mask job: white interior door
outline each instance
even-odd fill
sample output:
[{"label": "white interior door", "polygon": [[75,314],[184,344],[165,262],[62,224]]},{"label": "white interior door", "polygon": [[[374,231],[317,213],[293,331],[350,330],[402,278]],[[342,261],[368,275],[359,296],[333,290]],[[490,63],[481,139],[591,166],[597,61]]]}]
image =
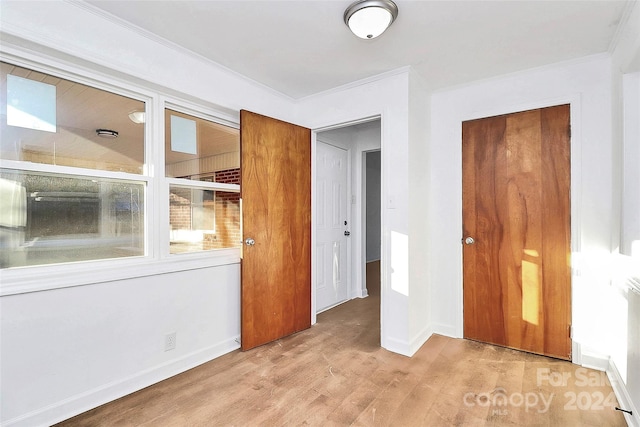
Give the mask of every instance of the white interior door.
[{"label": "white interior door", "polygon": [[316,176],[317,193],[316,216],[316,306],[317,312],[323,311],[348,299],[348,282],[347,267],[348,243],[350,227],[348,215],[348,154],[347,150],[318,141],[317,145],[316,160],[317,169]]}]

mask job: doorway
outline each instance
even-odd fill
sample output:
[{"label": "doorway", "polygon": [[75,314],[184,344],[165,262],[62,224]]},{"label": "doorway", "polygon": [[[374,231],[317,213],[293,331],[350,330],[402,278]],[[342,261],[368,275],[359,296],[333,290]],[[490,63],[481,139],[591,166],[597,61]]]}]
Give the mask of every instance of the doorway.
[{"label": "doorway", "polygon": [[462,126],[463,202],[463,246],[464,337],[544,355],[570,360],[571,356],[570,187],[570,117],[569,104],[463,122]]},{"label": "doorway", "polygon": [[[318,209],[326,209],[321,205],[320,188],[320,180],[320,166],[317,161],[321,156],[321,150],[326,149],[319,144],[327,144],[347,151],[348,164],[347,193],[344,199],[347,207],[347,224],[341,223],[341,233],[347,232],[347,264],[345,276],[339,276],[346,284],[346,298],[337,304],[356,298],[362,298],[368,295],[366,283],[367,251],[367,217],[368,211],[366,190],[367,166],[366,157],[368,152],[376,151],[380,157],[381,137],[381,120],[377,118],[358,123],[321,131],[316,134],[316,149],[314,194],[314,253],[313,257],[314,283],[314,315],[329,308],[322,304],[320,298],[320,281],[326,281],[327,274],[331,280],[334,276],[333,253],[330,258],[320,253],[329,253],[318,245],[327,246],[319,234],[325,231],[318,222]],[[381,227],[378,219],[377,231],[374,235],[373,241],[377,240],[379,262],[380,231]],[[378,216],[381,209],[380,184],[378,184]],[[378,176],[381,168],[378,166]]]}]

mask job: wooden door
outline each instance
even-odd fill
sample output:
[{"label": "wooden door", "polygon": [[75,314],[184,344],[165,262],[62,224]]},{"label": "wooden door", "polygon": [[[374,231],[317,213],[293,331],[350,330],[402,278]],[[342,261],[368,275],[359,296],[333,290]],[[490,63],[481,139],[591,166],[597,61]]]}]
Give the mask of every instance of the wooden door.
[{"label": "wooden door", "polygon": [[318,312],[336,305],[348,299],[347,254],[347,237],[344,232],[350,230],[347,216],[348,200],[347,181],[348,154],[347,150],[318,141],[316,155],[316,190],[317,199],[316,208],[316,307]]},{"label": "wooden door", "polygon": [[243,203],[243,239],[253,239],[254,245],[244,245],[241,274],[241,346],[244,351],[311,327],[311,134],[309,129],[242,110],[240,115],[241,151],[241,191]]},{"label": "wooden door", "polygon": [[570,322],[571,317],[570,240],[570,126],[569,105],[553,107],[463,122],[463,184],[464,334],[467,338],[564,359],[571,358]]}]

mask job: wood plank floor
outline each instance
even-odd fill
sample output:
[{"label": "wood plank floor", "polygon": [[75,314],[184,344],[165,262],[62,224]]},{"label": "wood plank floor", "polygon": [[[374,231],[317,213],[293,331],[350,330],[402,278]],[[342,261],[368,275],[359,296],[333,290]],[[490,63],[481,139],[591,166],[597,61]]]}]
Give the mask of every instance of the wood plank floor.
[{"label": "wood plank floor", "polygon": [[[347,302],[318,316],[318,323],[311,329],[246,352],[235,351],[184,373],[63,422],[59,426],[349,426],[626,426],[623,415],[612,407],[618,405],[604,374],[561,361],[476,342],[433,335],[411,359],[387,351],[379,347],[379,289],[369,284],[370,297]],[[377,263],[368,266],[368,274],[376,284]]]}]

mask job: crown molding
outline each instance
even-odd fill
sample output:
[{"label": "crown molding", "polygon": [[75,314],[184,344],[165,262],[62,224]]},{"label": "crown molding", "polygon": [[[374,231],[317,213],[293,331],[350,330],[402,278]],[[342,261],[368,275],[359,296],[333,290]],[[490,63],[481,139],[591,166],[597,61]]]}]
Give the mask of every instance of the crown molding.
[{"label": "crown molding", "polygon": [[214,67],[225,73],[230,74],[252,85],[290,102],[296,101],[295,99],[271,87],[259,82],[191,50],[149,31],[82,0],[61,0],[64,2],[94,15],[111,23],[134,33],[151,41],[183,55],[185,55]]}]

